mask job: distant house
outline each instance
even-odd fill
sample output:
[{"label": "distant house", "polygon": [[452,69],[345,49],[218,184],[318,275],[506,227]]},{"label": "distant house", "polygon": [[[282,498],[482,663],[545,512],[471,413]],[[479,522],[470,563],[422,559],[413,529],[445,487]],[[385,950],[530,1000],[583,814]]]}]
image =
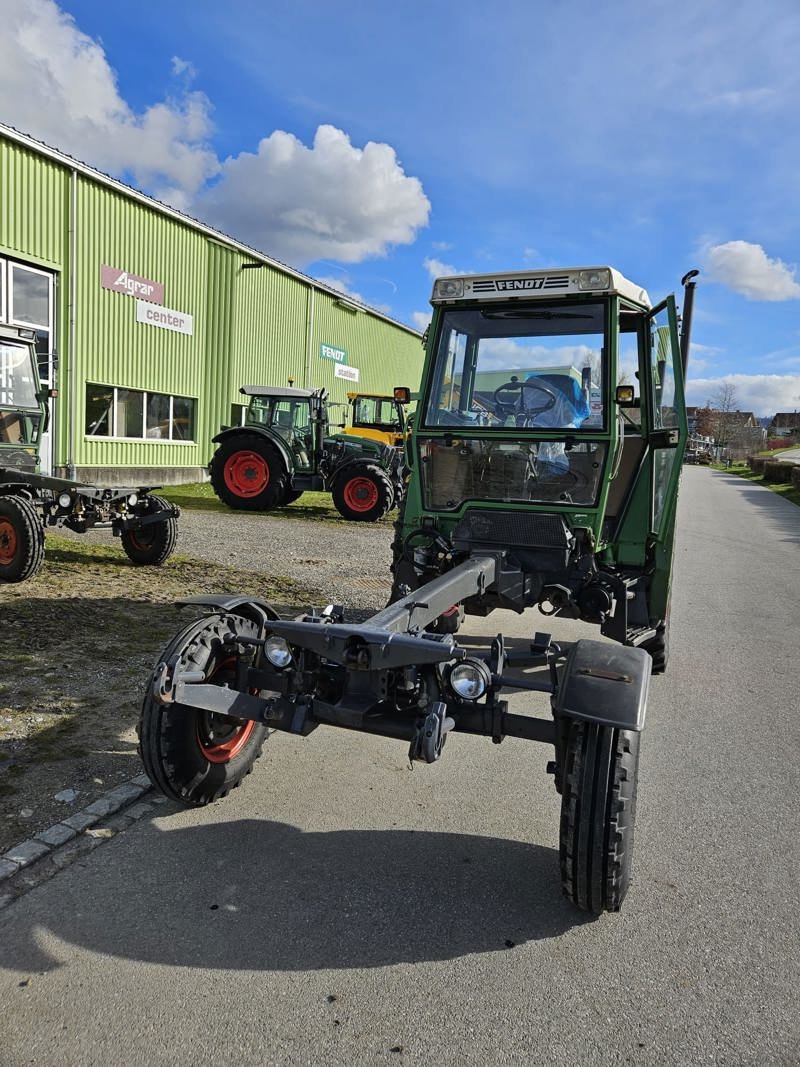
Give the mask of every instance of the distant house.
[{"label": "distant house", "polygon": [[780,437],[800,435],[800,412],[789,412],[777,413],[772,419],[769,425],[769,437]]}]

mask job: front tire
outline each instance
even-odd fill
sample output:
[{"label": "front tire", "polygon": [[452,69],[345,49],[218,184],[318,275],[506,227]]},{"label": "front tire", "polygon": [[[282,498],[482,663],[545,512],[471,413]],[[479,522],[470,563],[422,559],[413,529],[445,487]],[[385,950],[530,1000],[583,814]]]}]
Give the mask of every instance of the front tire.
[{"label": "front tire", "polygon": [[27,498],[16,496],[0,496],[0,581],[19,583],[34,577],[41,568],[44,557],[44,529],[37,509]]},{"label": "front tire", "polygon": [[212,486],[217,496],[233,509],[257,511],[269,510],[282,504],[286,495],[288,482],[288,473],[285,462],[276,447],[266,439],[256,434],[245,434],[223,441],[212,458],[210,465],[210,474]]},{"label": "front tire", "polygon": [[[140,755],[146,772],[154,786],[167,796],[189,807],[199,807],[223,797],[249,774],[261,753],[268,731],[266,726],[256,722],[198,710],[176,703],[162,706],[153,696],[153,681],[151,677],[144,700],[138,729]],[[256,637],[258,628],[251,620],[232,615],[211,615],[189,625],[175,637],[162,654],[162,663],[178,656],[178,670],[203,671],[207,682],[221,685],[234,680],[233,666],[224,638],[238,635]]]},{"label": "front tire", "polygon": [[393,506],[394,494],[390,478],[382,468],[372,463],[358,463],[350,466],[335,480],[332,490],[332,497],[334,504],[342,517],[351,521],[375,522],[385,516]]},{"label": "front tire", "polygon": [[560,863],[563,889],[567,897],[580,909],[596,915],[606,911],[618,911],[629,888],[631,875],[640,733],[572,719],[566,726],[561,781]]},{"label": "front tire", "polygon": [[656,636],[645,642],[641,646],[652,658],[652,675],[659,675],[665,673],[669,660],[669,618],[670,612],[668,603],[665,619],[658,623],[656,627]]},{"label": "front tire", "polygon": [[[134,529],[124,530],[121,534],[122,547],[130,560],[137,565],[159,565],[166,561],[175,549],[178,534],[177,519],[173,514],[161,521]],[[171,506],[163,497],[151,495],[147,498],[150,503],[148,513],[165,512],[171,510]]]}]

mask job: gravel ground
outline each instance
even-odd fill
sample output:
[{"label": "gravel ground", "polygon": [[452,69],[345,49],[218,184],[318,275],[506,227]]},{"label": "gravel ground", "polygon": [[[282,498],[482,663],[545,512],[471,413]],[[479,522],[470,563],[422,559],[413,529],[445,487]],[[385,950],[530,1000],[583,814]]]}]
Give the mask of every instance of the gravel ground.
[{"label": "gravel ground", "polygon": [[355,609],[377,610],[386,604],[390,590],[390,568],[393,527],[387,520],[380,523],[327,522],[236,512],[225,514],[185,509],[179,521],[178,553],[243,570],[253,569],[267,574],[289,576],[321,591],[322,603],[336,602]]},{"label": "gravel ground", "polygon": [[[291,577],[306,586],[319,590],[320,600],[316,608],[334,601],[354,610],[356,615],[379,610],[387,603],[391,586],[390,564],[393,523],[389,518],[377,523],[356,523],[343,520],[318,520],[290,517],[287,511],[278,516],[231,511],[220,512],[184,508],[180,518],[176,555],[214,563],[244,571],[250,570],[277,577]],[[112,543],[108,531],[83,536],[105,544]],[[310,605],[300,604],[298,611]]]}]

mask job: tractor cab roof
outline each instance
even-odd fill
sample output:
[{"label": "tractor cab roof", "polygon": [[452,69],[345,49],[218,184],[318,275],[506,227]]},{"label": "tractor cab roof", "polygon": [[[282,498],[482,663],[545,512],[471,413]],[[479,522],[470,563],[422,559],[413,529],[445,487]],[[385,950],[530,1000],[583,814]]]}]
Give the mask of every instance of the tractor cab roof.
[{"label": "tractor cab roof", "polygon": [[273,397],[296,399],[307,399],[320,395],[320,391],[313,391],[284,387],[279,387],[250,385],[240,386],[240,393],[250,396]]},{"label": "tractor cab roof", "polygon": [[435,305],[452,305],[479,300],[552,299],[559,296],[594,295],[620,295],[646,308],[651,306],[647,291],[632,283],[616,270],[608,266],[595,267],[552,268],[545,270],[523,271],[485,275],[468,275],[438,278],[434,283],[431,303]]}]

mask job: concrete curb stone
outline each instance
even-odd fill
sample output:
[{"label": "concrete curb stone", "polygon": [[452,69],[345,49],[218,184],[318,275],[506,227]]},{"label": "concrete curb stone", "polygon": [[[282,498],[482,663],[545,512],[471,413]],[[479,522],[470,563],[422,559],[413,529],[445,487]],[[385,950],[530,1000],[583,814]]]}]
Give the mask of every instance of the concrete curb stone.
[{"label": "concrete curb stone", "polygon": [[23,893],[46,880],[80,856],[92,850],[125,829],[138,819],[154,811],[156,803],[163,798],[154,796],[146,801],[141,800],[151,789],[151,782],[143,773],[116,787],[84,809],[7,850],[0,857],[0,911]]}]

